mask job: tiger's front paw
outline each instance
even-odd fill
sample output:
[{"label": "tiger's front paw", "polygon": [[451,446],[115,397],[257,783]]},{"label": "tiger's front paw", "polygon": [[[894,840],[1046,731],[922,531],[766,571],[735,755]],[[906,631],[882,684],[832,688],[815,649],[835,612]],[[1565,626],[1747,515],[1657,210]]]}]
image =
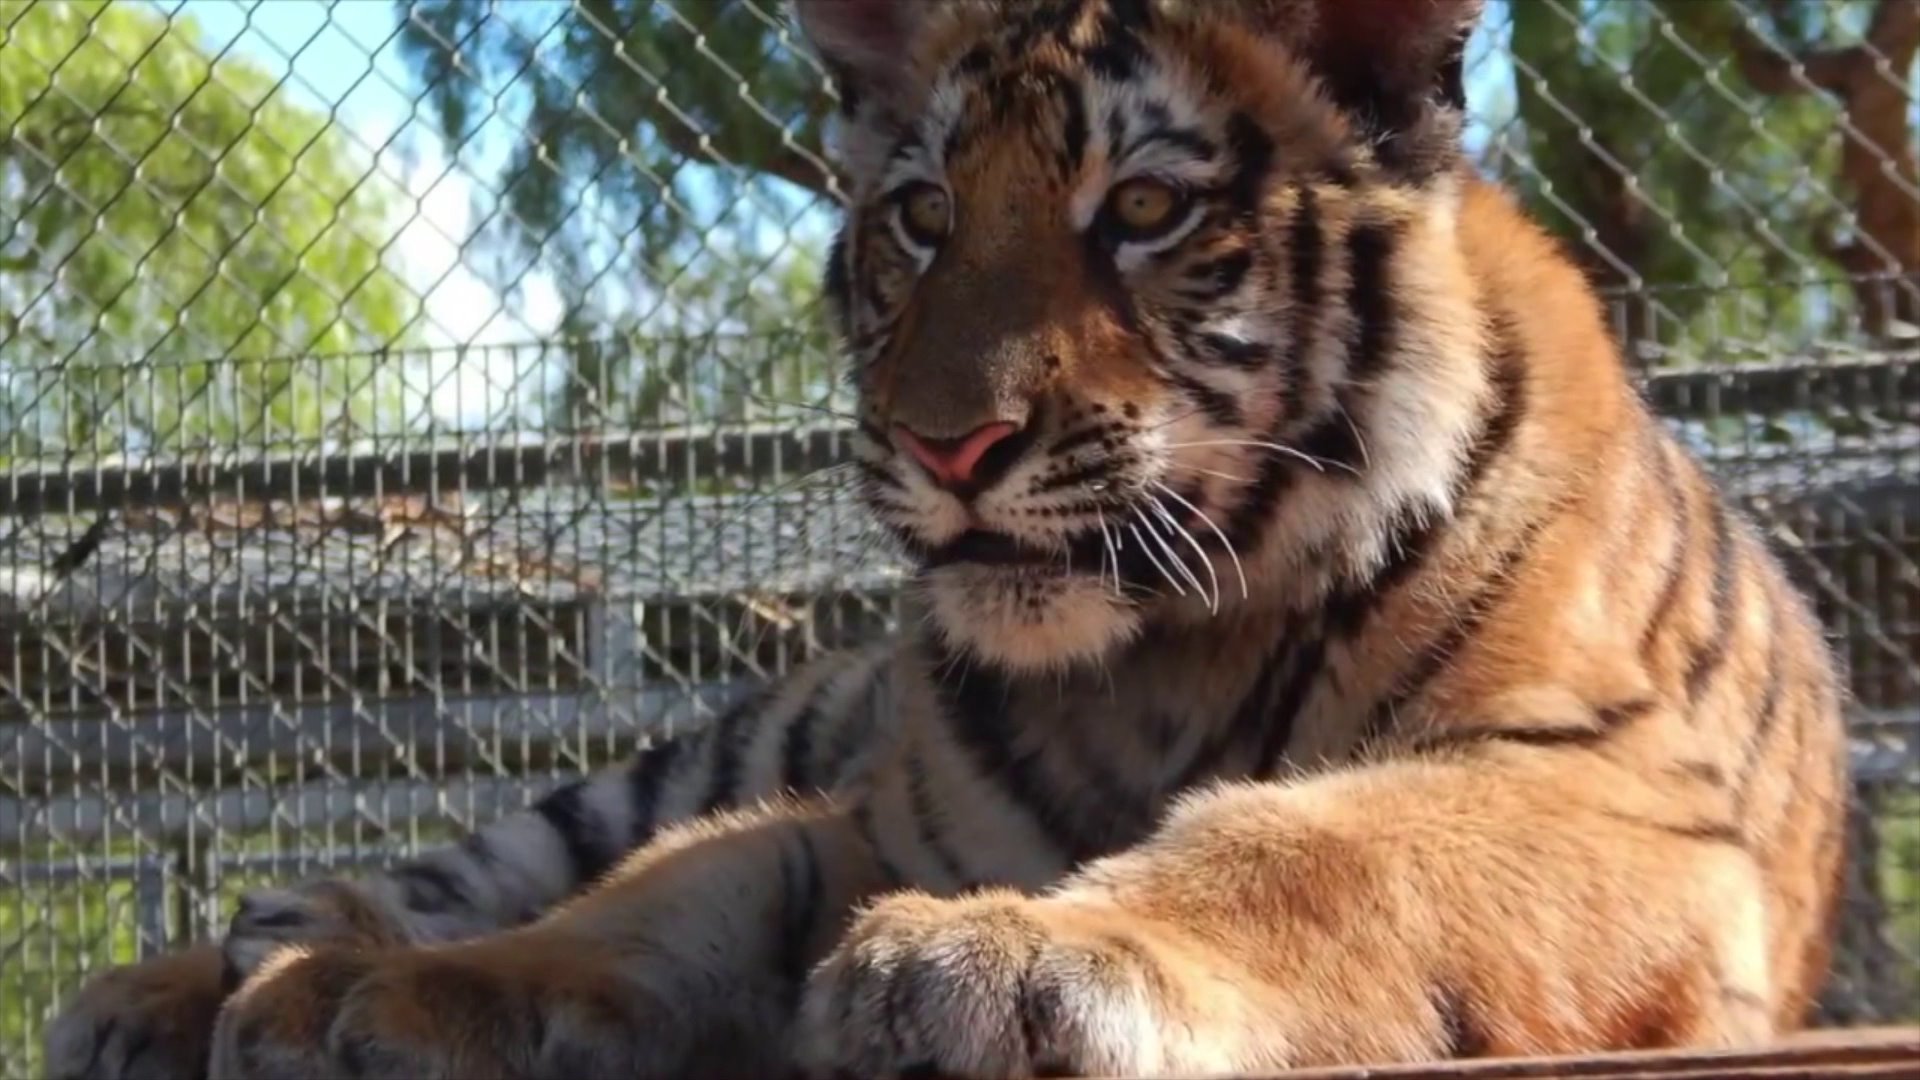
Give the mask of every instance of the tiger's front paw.
[{"label": "tiger's front paw", "polygon": [[221,951],[210,943],[127,967],[114,968],[93,978],[70,1000],[46,1030],[44,1069],[50,1080],[199,1080],[206,1071],[208,1040],[224,995]]},{"label": "tiger's front paw", "polygon": [[803,999],[796,1042],[797,1064],[810,1075],[1004,1077],[1063,1075],[1131,1075],[1172,1069],[1210,1071],[1220,1064],[1223,1047],[1195,1039],[1176,951],[1158,939],[1158,932],[1117,912],[1003,893],[951,900],[899,895],[881,901],[855,923],[837,950],[815,971]]},{"label": "tiger's front paw", "polygon": [[659,1063],[681,1061],[685,1051],[673,1020],[641,991],[612,977],[598,958],[510,939],[429,949],[376,952],[331,949],[280,952],[234,996],[215,1029],[210,1077],[261,1080],[325,1077],[387,1078],[570,1077],[671,1075]]}]

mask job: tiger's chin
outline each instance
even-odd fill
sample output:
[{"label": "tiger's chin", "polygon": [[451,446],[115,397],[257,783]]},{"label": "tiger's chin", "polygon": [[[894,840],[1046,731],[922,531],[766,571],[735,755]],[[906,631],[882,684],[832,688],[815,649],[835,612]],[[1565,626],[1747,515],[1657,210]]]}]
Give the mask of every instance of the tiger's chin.
[{"label": "tiger's chin", "polygon": [[922,578],[932,619],[949,644],[1012,674],[1056,673],[1081,664],[1096,664],[1138,635],[1142,627],[1142,611],[1116,594],[1110,579],[1050,568],[958,564],[928,569]]}]

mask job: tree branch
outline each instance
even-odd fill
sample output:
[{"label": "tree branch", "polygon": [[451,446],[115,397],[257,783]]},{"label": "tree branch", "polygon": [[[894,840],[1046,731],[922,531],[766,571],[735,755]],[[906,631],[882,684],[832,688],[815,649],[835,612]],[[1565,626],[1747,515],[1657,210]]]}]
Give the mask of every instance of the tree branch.
[{"label": "tree branch", "polygon": [[1898,67],[1904,61],[1910,63],[1916,49],[1920,47],[1920,0],[1881,0],[1875,11],[1865,36],[1866,43],[1876,52],[1896,66],[1896,75],[1905,75]]},{"label": "tree branch", "polygon": [[1789,56],[1762,39],[1747,26],[1738,26],[1733,37],[1735,56],[1742,75],[1755,90],[1772,96],[1789,96],[1817,89],[1843,95],[1855,72],[1863,65],[1872,64],[1866,48],[1858,46],[1817,51],[1803,57]]},{"label": "tree branch", "polygon": [[676,116],[655,117],[652,126],[664,143],[677,153],[700,163],[719,164],[716,152],[748,168],[777,177],[819,196],[829,197],[832,174],[799,150],[787,146],[764,160],[751,153],[732,153],[715,137],[702,135],[691,130]]}]

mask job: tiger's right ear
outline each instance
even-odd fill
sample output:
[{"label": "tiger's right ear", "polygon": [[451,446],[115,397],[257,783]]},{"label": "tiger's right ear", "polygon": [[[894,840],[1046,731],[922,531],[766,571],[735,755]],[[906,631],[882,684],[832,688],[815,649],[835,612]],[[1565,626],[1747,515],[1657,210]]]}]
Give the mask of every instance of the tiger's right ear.
[{"label": "tiger's right ear", "polygon": [[901,103],[918,89],[913,63],[914,47],[930,16],[948,0],[792,0],[795,20],[802,33],[833,76],[842,98],[842,111],[852,116],[864,100],[875,100],[887,105]]}]

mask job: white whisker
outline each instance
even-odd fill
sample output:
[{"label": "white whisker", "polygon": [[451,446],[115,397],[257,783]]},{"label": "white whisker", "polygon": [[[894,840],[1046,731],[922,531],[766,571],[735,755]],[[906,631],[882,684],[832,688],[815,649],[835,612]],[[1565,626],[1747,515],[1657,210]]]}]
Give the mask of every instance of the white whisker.
[{"label": "white whisker", "polygon": [[1166,462],[1166,468],[1210,476],[1241,484],[1248,484],[1252,481],[1248,478],[1220,471],[1178,462]]},{"label": "white whisker", "polygon": [[1126,527],[1134,535],[1148,558],[1162,574],[1179,595],[1183,597],[1187,594],[1185,589],[1154,553],[1152,548],[1140,534],[1139,530],[1133,523],[1128,523]]},{"label": "white whisker", "polygon": [[1260,440],[1205,440],[1193,442],[1167,444],[1166,449],[1176,449],[1221,446],[1239,446],[1265,449],[1295,458],[1323,473],[1329,467],[1339,468],[1358,476],[1360,471],[1344,463],[1326,461],[1289,446]]},{"label": "white whisker", "polygon": [[1370,469],[1371,465],[1369,453],[1363,436],[1357,423],[1345,406],[1336,401],[1335,406],[1340,412],[1353,436],[1361,457],[1363,466]]},{"label": "white whisker", "polygon": [[1186,579],[1196,593],[1205,599],[1206,593],[1198,578],[1179,556],[1154,525],[1151,519],[1136,509],[1135,513],[1146,532],[1161,548],[1170,562]]},{"label": "white whisker", "polygon": [[1210,611],[1217,614],[1221,597],[1220,586],[1216,570],[1201,544],[1171,514],[1157,498],[1150,501],[1153,509],[1167,523],[1169,527],[1188,543],[1200,558],[1204,567],[1208,570],[1212,593],[1209,603]]},{"label": "white whisker", "polygon": [[1207,514],[1169,487],[1155,480],[1154,485],[1195,514],[1207,525],[1220,541],[1232,561],[1239,580],[1243,599],[1249,598],[1250,591],[1241,561],[1233,545],[1215,522]]},{"label": "white whisker", "polygon": [[1124,599],[1121,578],[1121,569],[1118,546],[1104,518],[1104,512],[1096,506],[1097,519],[1107,554],[1112,563],[1116,596]]}]

